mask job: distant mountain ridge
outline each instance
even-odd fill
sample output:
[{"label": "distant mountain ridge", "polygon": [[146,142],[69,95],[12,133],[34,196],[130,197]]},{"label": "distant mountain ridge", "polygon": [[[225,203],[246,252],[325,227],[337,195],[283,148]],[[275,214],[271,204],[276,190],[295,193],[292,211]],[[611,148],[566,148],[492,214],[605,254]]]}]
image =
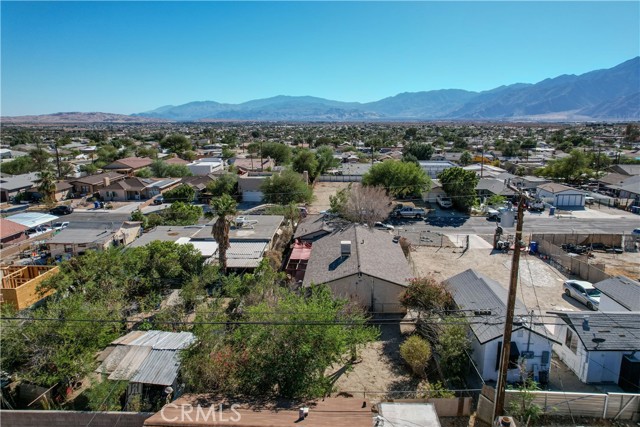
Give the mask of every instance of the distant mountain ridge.
[{"label": "distant mountain ridge", "polygon": [[[518,83],[481,92],[476,92],[459,89],[447,89],[417,92],[407,92],[368,103],[344,102],[309,96],[289,96],[281,95],[269,98],[253,100],[238,104],[228,104],[211,101],[198,101],[176,106],[166,105],[151,111],[125,116],[135,120],[207,121],[218,120],[284,121],[365,121],[406,120],[475,120],[524,121],[630,121],[640,120],[640,57],[636,57],[611,68],[593,71],[580,75],[562,75],[532,84]],[[21,118],[2,118],[9,121]]]}]

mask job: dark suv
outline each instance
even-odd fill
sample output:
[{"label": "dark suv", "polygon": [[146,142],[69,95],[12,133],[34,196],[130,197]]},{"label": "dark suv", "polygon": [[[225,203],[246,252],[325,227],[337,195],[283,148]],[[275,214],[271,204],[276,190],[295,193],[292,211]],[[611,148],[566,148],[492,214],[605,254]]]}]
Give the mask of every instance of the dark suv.
[{"label": "dark suv", "polygon": [[73,208],[71,206],[63,205],[62,206],[58,206],[50,210],[50,213],[54,215],[67,215],[72,213],[73,212]]}]

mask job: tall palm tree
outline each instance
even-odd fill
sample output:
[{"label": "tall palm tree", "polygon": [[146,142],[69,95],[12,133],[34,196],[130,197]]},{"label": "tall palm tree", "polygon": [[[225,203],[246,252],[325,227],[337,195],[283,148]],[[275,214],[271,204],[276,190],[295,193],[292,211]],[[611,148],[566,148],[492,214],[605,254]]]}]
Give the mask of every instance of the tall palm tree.
[{"label": "tall palm tree", "polygon": [[219,263],[222,273],[226,275],[227,265],[227,261],[226,254],[227,250],[230,246],[229,236],[230,226],[233,217],[237,212],[237,202],[230,196],[225,194],[220,197],[211,200],[212,213],[217,215],[217,219],[212,228],[212,235],[218,244]]},{"label": "tall palm tree", "polygon": [[44,199],[46,203],[55,203],[56,177],[55,171],[51,168],[46,168],[38,172],[38,191],[42,194]]}]

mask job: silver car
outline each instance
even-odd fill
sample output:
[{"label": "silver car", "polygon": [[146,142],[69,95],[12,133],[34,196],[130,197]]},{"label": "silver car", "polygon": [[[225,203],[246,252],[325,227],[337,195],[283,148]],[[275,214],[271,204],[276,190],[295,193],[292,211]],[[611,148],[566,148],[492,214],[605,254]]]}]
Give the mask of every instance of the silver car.
[{"label": "silver car", "polygon": [[571,297],[584,304],[591,310],[597,310],[599,305],[601,292],[590,283],[591,282],[576,280],[568,280],[563,284],[564,292],[568,297]]}]

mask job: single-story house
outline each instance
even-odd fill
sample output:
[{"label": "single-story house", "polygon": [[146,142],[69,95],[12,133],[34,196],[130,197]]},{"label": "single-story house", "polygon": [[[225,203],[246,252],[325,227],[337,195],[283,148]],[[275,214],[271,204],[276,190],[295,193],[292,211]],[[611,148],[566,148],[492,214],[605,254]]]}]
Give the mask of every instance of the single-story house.
[{"label": "single-story house", "polygon": [[[471,320],[470,329],[472,336],[472,358],[480,374],[485,381],[497,381],[504,333],[504,324],[502,320],[506,315],[507,289],[495,281],[471,269],[446,279],[443,283],[452,296],[457,307]],[[508,382],[522,381],[519,363],[523,363],[523,368],[532,375],[536,381],[543,383],[548,381],[551,364],[552,344],[557,341],[546,328],[537,324],[539,320],[536,316],[529,312],[521,301],[516,298],[507,378]]]},{"label": "single-story house", "polygon": [[615,312],[636,311],[640,312],[640,282],[631,279],[625,276],[620,275],[598,282],[593,285],[601,291],[599,310],[603,312]]},{"label": "single-story house", "polygon": [[551,312],[561,319],[561,325],[556,326],[555,334],[561,343],[555,345],[554,349],[560,358],[578,377],[583,383],[611,383],[618,384],[623,390],[636,393],[640,392],[640,335],[637,331],[637,327],[640,322],[640,312],[567,311],[559,312]]},{"label": "single-story house", "polygon": [[190,163],[189,162],[178,157],[172,157],[164,161],[165,163],[171,165],[187,165]]},{"label": "single-story house", "polygon": [[[516,176],[510,177],[510,183],[518,188],[522,190],[529,191],[533,191],[537,189],[539,185],[545,184],[550,182],[549,180],[541,177],[527,175],[522,177]],[[502,174],[497,177],[499,179],[504,179],[504,174]]]},{"label": "single-story house", "polygon": [[459,165],[447,160],[423,160],[418,162],[420,166],[431,179],[436,179],[441,172],[449,168],[456,167]]},{"label": "single-story house", "polygon": [[477,163],[479,164],[474,164],[462,167],[463,169],[469,171],[473,171],[478,177],[485,178],[495,178],[498,176],[507,172],[505,169],[495,166],[487,164]]},{"label": "single-story house", "polygon": [[238,190],[242,197],[242,202],[261,203],[263,200],[264,195],[261,189],[264,182],[271,174],[259,174],[259,175],[248,173],[250,174],[240,175],[238,177]]},{"label": "single-story house", "polygon": [[228,160],[229,164],[235,166],[239,171],[246,172],[255,172],[270,171],[274,169],[276,165],[275,161],[268,157],[263,159],[257,158],[232,158]]},{"label": "single-story house", "polygon": [[[64,181],[58,181],[55,186],[56,187],[54,195],[55,201],[60,201],[65,200],[72,194],[73,186],[70,182]],[[41,199],[42,195],[37,188],[32,188],[28,190],[27,189],[27,193],[31,193],[33,198],[34,197]]]},{"label": "single-story house", "polygon": [[39,179],[38,173],[32,171],[32,173],[17,175],[9,175],[3,174],[0,178],[0,202],[7,202],[20,193],[38,186],[37,182]]},{"label": "single-story house", "polygon": [[75,256],[80,255],[89,250],[105,250],[112,246],[124,246],[133,242],[141,233],[140,222],[127,222],[116,224],[110,222],[106,223],[80,222],[71,222],[68,227],[64,229],[46,242],[52,257]]},{"label": "single-story house", "polygon": [[329,223],[326,216],[322,214],[309,214],[300,220],[293,236],[294,241],[307,242],[311,243],[329,234],[334,230],[334,226]]},{"label": "single-story house", "polygon": [[[172,400],[178,397],[179,386],[180,358],[179,351],[191,345],[195,340],[195,336],[190,332],[171,332],[152,330],[148,331],[133,331],[115,340],[99,354],[98,359],[101,364],[94,372],[107,375],[108,380],[119,381],[128,381],[127,402],[132,395],[155,396],[158,400],[166,398],[165,388],[170,386],[173,391],[171,395]],[[158,402],[149,402],[154,406]]]},{"label": "single-story house", "polygon": [[202,176],[197,176],[183,177],[181,180],[181,184],[187,185],[195,190],[195,198],[203,203],[208,203],[211,198],[211,195],[208,195],[206,191],[207,185],[217,179],[215,175],[204,175]]},{"label": "single-story house", "polygon": [[502,196],[508,199],[512,198],[516,193],[508,184],[508,181],[499,179],[491,178],[481,178],[476,186],[476,190],[477,194],[481,199],[490,197],[494,195]]},{"label": "single-story house", "polygon": [[126,178],[126,175],[115,172],[106,172],[99,174],[91,175],[71,180],[70,183],[73,187],[74,193],[81,195],[91,195],[97,192],[101,189]]},{"label": "single-story house", "polygon": [[147,157],[129,157],[127,158],[119,159],[104,167],[104,169],[108,170],[112,170],[118,172],[130,175],[146,167],[150,166],[153,162],[153,160]]},{"label": "single-story house", "polygon": [[0,218],[0,246],[4,247],[27,239],[25,232],[28,228],[28,227],[4,218]]},{"label": "single-story house", "polygon": [[351,299],[371,311],[383,313],[401,313],[405,311],[400,302],[400,296],[414,275],[400,246],[389,232],[353,224],[323,237],[313,243],[302,286],[308,287],[314,284],[326,284],[336,296]]},{"label": "single-story house", "polygon": [[423,201],[431,203],[437,203],[437,197],[440,195],[446,195],[446,194],[439,179],[432,179],[431,189],[427,192],[423,193]]},{"label": "single-story house", "polygon": [[560,208],[577,208],[584,207],[585,203],[585,192],[559,183],[548,183],[537,186],[537,197],[550,205]]},{"label": "single-story house", "polygon": [[640,175],[640,164],[614,164],[609,167],[609,170],[613,172],[629,176]]},{"label": "single-story house", "polygon": [[101,198],[106,201],[126,201],[133,200],[138,201],[152,198],[179,185],[181,180],[178,178],[171,178],[159,180],[157,179],[147,179],[135,177],[130,177],[109,185],[99,190]]},{"label": "single-story house", "polygon": [[202,158],[191,163],[187,164],[187,166],[193,175],[206,175],[223,170],[225,166],[224,160],[217,158]]}]

